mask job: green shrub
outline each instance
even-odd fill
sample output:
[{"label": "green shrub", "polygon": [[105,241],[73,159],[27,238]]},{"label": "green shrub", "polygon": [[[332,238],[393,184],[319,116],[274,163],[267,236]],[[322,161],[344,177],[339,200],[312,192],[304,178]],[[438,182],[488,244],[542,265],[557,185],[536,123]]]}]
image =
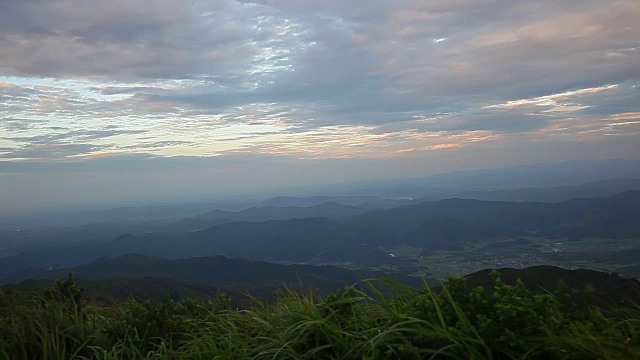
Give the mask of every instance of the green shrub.
[{"label": "green shrub", "polygon": [[159,303],[134,300],[115,307],[102,307],[82,301],[80,289],[71,276],[39,296],[0,293],[0,359],[354,359],[637,359],[640,352],[640,311],[633,309],[617,312],[615,317],[606,317],[591,305],[590,290],[574,291],[561,284],[555,294],[532,295],[520,281],[513,286],[506,285],[494,274],[493,290],[467,289],[463,279],[452,279],[438,290],[424,289],[417,291],[389,283],[365,283],[346,288],[320,300],[310,293],[303,294],[289,291],[271,303],[256,301],[250,310],[234,310],[223,293],[213,300],[166,301]]}]

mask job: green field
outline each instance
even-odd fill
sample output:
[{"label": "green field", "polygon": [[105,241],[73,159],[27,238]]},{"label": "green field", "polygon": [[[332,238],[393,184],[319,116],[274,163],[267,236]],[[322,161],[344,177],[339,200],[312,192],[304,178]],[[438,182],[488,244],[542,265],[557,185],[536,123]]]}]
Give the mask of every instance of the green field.
[{"label": "green field", "polygon": [[[380,271],[400,273],[406,275],[444,279],[450,276],[460,276],[483,269],[508,267],[521,268],[538,265],[553,265],[568,268],[588,268],[608,272],[619,272],[627,276],[640,277],[640,273],[631,267],[640,266],[640,239],[626,239],[588,238],[572,241],[565,238],[550,239],[532,236],[524,237],[464,243],[459,250],[429,250],[405,245],[394,247],[381,247],[376,251],[385,256],[377,265],[366,264],[369,268]],[[331,264],[354,269],[366,266],[352,261],[350,262],[336,262]]]}]

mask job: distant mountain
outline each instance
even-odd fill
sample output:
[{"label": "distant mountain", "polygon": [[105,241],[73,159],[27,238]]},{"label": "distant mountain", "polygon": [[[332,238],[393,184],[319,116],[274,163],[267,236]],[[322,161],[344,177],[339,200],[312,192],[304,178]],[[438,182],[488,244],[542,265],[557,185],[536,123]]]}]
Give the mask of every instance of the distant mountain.
[{"label": "distant mountain", "polygon": [[388,210],[373,211],[353,217],[350,221],[359,225],[381,231],[386,231],[396,233],[404,233],[424,224],[429,219],[456,219],[459,223],[474,224],[482,224],[486,226],[494,226],[501,229],[514,229],[531,228],[541,222],[540,218],[549,208],[548,204],[540,203],[522,203],[486,201],[463,199],[447,199],[436,201],[430,201],[414,205],[408,205]]},{"label": "distant mountain", "polygon": [[[270,199],[267,203],[283,204],[290,203],[312,203],[325,200],[340,199],[346,202],[355,202],[370,201],[356,206],[348,205],[331,202],[308,206],[268,206],[252,207],[236,211],[230,211],[218,209],[188,217],[138,222],[108,223],[95,223],[56,230],[44,230],[0,233],[0,258],[40,248],[72,243],[83,240],[110,240],[127,233],[140,235],[151,234],[158,235],[200,230],[226,223],[240,221],[258,221],[324,217],[338,220],[363,213],[369,210],[385,210],[407,205],[413,205],[441,199],[456,198],[497,201],[522,202],[558,202],[576,198],[602,197],[629,190],[640,190],[640,179],[610,179],[608,180],[577,185],[546,188],[530,188],[490,191],[471,191],[442,195],[435,195],[430,198],[408,198],[384,199],[373,197],[281,197]],[[143,208],[131,208],[132,214],[143,212]],[[152,209],[174,209],[170,207],[148,207]],[[127,209],[118,209],[115,213],[122,211],[125,215]]]},{"label": "distant mountain", "polygon": [[205,230],[179,234],[134,236],[129,234],[123,235],[112,241],[84,241],[67,245],[29,252],[14,256],[0,259],[0,274],[10,274],[28,267],[41,268],[58,268],[71,267],[92,261],[102,256],[116,256],[132,253],[160,256],[170,258],[180,258],[210,255],[222,255],[239,258],[273,261],[304,261],[324,251],[357,246],[363,242],[376,243],[388,241],[388,237],[360,227],[324,218],[275,220],[263,222],[236,222],[217,225]]},{"label": "distant mountain", "polygon": [[431,176],[423,179],[429,183],[444,184],[452,186],[494,190],[499,187],[508,188],[514,188],[530,186],[544,186],[548,187],[581,184],[587,182],[593,182],[602,181],[613,178],[640,178],[640,160],[634,159],[610,159],[593,161],[587,160],[576,160],[564,162],[512,166],[506,168],[456,172]]},{"label": "distant mountain", "polygon": [[[448,196],[465,191],[489,191],[513,189],[568,186],[590,182],[604,181],[612,178],[629,179],[640,179],[640,160],[634,159],[609,159],[592,161],[588,160],[576,160],[563,162],[520,165],[503,168],[452,172],[411,179],[392,179],[356,182],[348,185],[342,184],[341,188],[350,187],[349,195],[371,195],[389,198],[394,197],[428,198]],[[340,191],[335,186],[333,191]]]},{"label": "distant mountain", "polygon": [[402,231],[400,237],[400,242],[404,244],[411,245],[421,248],[426,248],[433,250],[459,249],[461,243],[478,241],[482,239],[492,238],[497,236],[521,233],[514,230],[508,231],[503,227],[478,223],[472,223],[463,221],[452,217],[444,216],[436,216],[438,217],[429,218],[413,226],[408,227],[406,231]]},{"label": "distant mountain", "polygon": [[182,254],[182,256],[193,256],[193,249],[198,249],[199,253],[220,254],[227,256],[272,261],[303,261],[320,252],[332,249],[353,247],[363,242],[379,243],[384,242],[386,238],[372,231],[333,220],[322,218],[306,219],[275,220],[257,223],[239,222],[218,225],[205,230],[186,234],[179,240],[172,242],[168,249],[171,254]]},{"label": "distant mountain", "polygon": [[616,238],[620,239],[640,237],[640,191],[628,191],[604,198],[574,199],[558,203],[485,201],[466,199],[450,199],[433,201],[386,210],[371,211],[340,220],[317,218],[274,220],[262,222],[235,222],[216,225],[204,230],[175,234],[124,235],[112,241],[88,241],[29,252],[0,259],[0,271],[5,277],[30,267],[44,269],[68,268],[87,263],[103,256],[116,256],[132,253],[160,256],[173,259],[199,256],[222,255],[235,258],[276,262],[332,262],[332,256],[343,258],[340,253],[354,254],[365,250],[370,261],[379,261],[381,254],[379,248],[409,245],[427,250],[460,249],[468,242],[530,235],[575,240],[587,237]]},{"label": "distant mountain", "polygon": [[[306,287],[327,290],[335,290],[365,279],[387,277],[384,273],[368,271],[355,271],[331,266],[287,265],[231,259],[223,256],[201,257],[174,260],[136,254],[128,254],[124,256],[101,258],[91,263],[70,268],[51,270],[27,270],[8,278],[4,282],[16,282],[28,279],[52,279],[63,278],[70,270],[77,278],[92,280],[116,278],[142,278],[146,277],[167,278],[199,284],[216,286],[239,291],[249,291],[263,296],[265,291],[280,287],[284,284],[298,285],[302,284]],[[420,283],[420,279],[405,277],[396,277],[400,280],[412,284]]]},{"label": "distant mountain", "polygon": [[575,239],[589,236],[594,237],[627,238],[640,236],[640,191],[633,190],[616,194],[608,197],[585,199],[574,199],[554,204],[552,214],[553,218],[549,221],[542,233],[548,236],[564,236]]},{"label": "distant mountain", "polygon": [[399,198],[385,199],[368,202],[360,205],[358,207],[373,210],[383,210],[395,208],[406,205],[416,204],[418,203],[440,199],[442,197],[436,197],[432,198]]},{"label": "distant mountain", "polygon": [[0,229],[7,229],[13,231],[17,229],[23,230],[32,228],[39,229],[56,229],[94,223],[110,223],[129,224],[163,219],[176,219],[195,215],[219,206],[221,204],[204,203],[199,204],[187,204],[155,205],[135,207],[127,207],[99,210],[75,211],[56,213],[47,213],[9,216],[5,217],[0,217]]},{"label": "distant mountain", "polygon": [[[405,195],[413,194],[414,197],[394,198],[382,199],[358,205],[362,208],[381,210],[425,202],[453,198],[457,198],[494,201],[525,202],[559,202],[577,198],[603,197],[630,190],[640,190],[640,179],[632,178],[617,178],[566,186],[544,187],[521,187],[488,191],[490,190],[460,191],[456,188],[404,187]],[[388,195],[392,196],[393,190]]]},{"label": "distant mountain", "polygon": [[[316,193],[343,195],[291,197],[282,196],[260,201],[250,201],[244,200],[190,204],[172,204],[117,208],[111,209],[6,216],[0,217],[0,229],[12,231],[30,228],[59,228],[99,222],[104,223],[128,223],[182,218],[191,216],[217,208],[227,210],[240,210],[244,208],[271,206],[279,207],[292,206],[304,207],[318,205],[329,202],[355,206],[398,198],[440,198],[467,191],[490,191],[514,189],[567,186],[616,178],[623,179],[640,179],[640,159],[610,159],[596,161],[578,160],[564,162],[522,165],[503,168],[452,172],[416,178],[372,180],[328,185],[316,190]],[[518,200],[509,198],[489,198],[493,200]],[[541,199],[529,198],[525,200],[546,201]],[[621,188],[617,191],[629,190]]]},{"label": "distant mountain", "polygon": [[180,224],[189,224],[198,229],[209,227],[218,223],[239,221],[258,222],[270,220],[278,220],[312,218],[321,218],[340,219],[363,213],[369,210],[349,205],[346,205],[335,202],[328,202],[316,205],[308,206],[288,206],[280,207],[276,206],[254,207],[235,212],[226,211],[218,209],[181,220]]},{"label": "distant mountain", "polygon": [[299,218],[320,218],[341,219],[368,211],[367,209],[335,203],[325,203],[317,205],[304,207],[293,206],[283,207],[253,207],[238,211],[227,211],[219,209],[184,218],[147,221],[135,223],[93,223],[67,228],[43,230],[0,232],[0,258],[25,252],[52,246],[70,244],[85,240],[111,240],[123,234],[130,234],[159,236],[207,229],[213,226],[237,221],[258,222],[270,220],[281,220]]},{"label": "distant mountain", "polygon": [[327,203],[336,203],[346,205],[357,206],[374,201],[383,200],[379,197],[375,196],[317,196],[301,197],[279,196],[260,202],[258,206],[281,207],[306,207],[319,205]]},{"label": "distant mountain", "polygon": [[[640,191],[627,191],[607,197],[569,200],[559,203],[486,201],[466,199],[449,199],[404,206],[395,209],[369,212],[353,217],[351,221],[361,226],[378,231],[394,233],[401,237],[414,229],[425,226],[425,222],[438,218],[450,218],[460,222],[459,226],[481,225],[485,229],[478,233],[485,238],[491,235],[517,235],[528,232],[544,236],[579,238],[586,236],[621,238],[640,236]],[[434,231],[443,231],[432,225]],[[435,224],[446,224],[446,222],[436,221]]]},{"label": "distant mountain", "polygon": [[577,185],[546,188],[531,188],[489,191],[470,191],[453,194],[451,197],[470,199],[501,201],[532,202],[534,201],[545,202],[559,202],[577,198],[606,197],[621,192],[632,190],[640,190],[640,179],[610,179],[604,181],[594,182]]},{"label": "distant mountain", "polygon": [[[505,268],[497,269],[503,282],[510,285],[514,285],[517,279],[521,279],[527,288],[535,293],[545,293],[555,291],[561,279],[569,289],[584,290],[586,285],[591,285],[595,291],[593,300],[599,305],[607,307],[612,304],[629,306],[634,307],[633,303],[640,304],[640,282],[636,279],[623,278],[618,275],[585,269],[571,270],[553,266],[535,266],[522,269]],[[487,269],[464,276],[468,288],[483,287],[491,290],[494,284],[491,277],[492,269]]]}]

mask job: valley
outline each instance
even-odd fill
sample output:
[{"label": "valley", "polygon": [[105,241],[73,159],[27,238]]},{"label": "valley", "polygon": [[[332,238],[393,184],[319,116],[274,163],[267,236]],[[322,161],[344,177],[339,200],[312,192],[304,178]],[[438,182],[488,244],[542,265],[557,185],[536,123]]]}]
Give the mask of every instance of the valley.
[{"label": "valley", "polygon": [[[38,226],[38,220],[18,232],[10,226],[0,232],[0,330],[9,335],[0,340],[0,351],[43,359],[42,352],[99,358],[94,349],[110,349],[115,358],[141,358],[144,352],[165,358],[201,358],[203,354],[220,354],[219,358],[263,358],[264,351],[279,351],[290,344],[296,344],[289,357],[317,359],[318,347],[306,340],[297,343],[301,334],[323,342],[329,358],[351,358],[355,350],[364,358],[380,358],[376,342],[398,354],[387,358],[420,358],[432,346],[455,357],[475,356],[477,343],[501,355],[553,348],[552,354],[599,354],[613,358],[629,358],[639,346],[623,341],[636,341],[640,293],[640,182],[632,179],[614,179],[589,183],[546,188],[475,191],[446,190],[403,199],[380,196],[286,196],[202,211],[201,206],[127,208],[83,214],[82,220],[68,218],[55,226]],[[471,344],[453,346],[476,336]],[[588,340],[575,339],[575,329]],[[223,350],[202,350],[213,344]],[[595,339],[603,345],[589,349]],[[36,339],[47,339],[43,346]],[[419,345],[428,337],[428,345]],[[57,347],[49,351],[47,343]]]},{"label": "valley", "polygon": [[469,1],[123,0],[0,0],[0,360],[214,360],[511,360],[640,360],[640,1]]},{"label": "valley", "polygon": [[412,246],[383,247],[372,249],[370,258],[376,258],[380,263],[376,265],[365,261],[315,262],[319,265],[332,265],[355,269],[365,266],[371,269],[390,273],[392,266],[395,273],[420,277],[431,277],[442,280],[452,277],[461,276],[484,269],[503,268],[524,268],[540,265],[552,265],[570,269],[586,268],[608,272],[618,272],[622,275],[630,277],[640,277],[640,238],[622,240],[618,239],[588,238],[577,241],[564,238],[550,239],[529,236],[525,237],[490,240],[462,244],[460,249],[432,251]]},{"label": "valley", "polygon": [[[351,271],[374,272],[381,275],[444,280],[451,276],[461,276],[484,269],[501,267],[522,268],[539,265],[553,265],[571,269],[588,268],[635,277],[640,275],[640,190],[627,190],[613,195],[572,199],[554,203],[501,201],[454,198],[414,201],[376,209],[365,208],[372,198],[335,197],[330,199],[348,203],[331,202],[316,204],[328,198],[280,198],[266,206],[231,211],[219,209],[184,218],[150,222],[89,224],[74,228],[19,233],[13,241],[29,245],[28,236],[43,237],[51,233],[50,246],[33,249],[17,246],[8,241],[0,261],[0,283],[17,282],[35,277],[53,279],[106,259],[136,254],[140,256],[178,261],[199,257],[218,256],[246,261],[259,261],[285,265],[331,266]],[[572,193],[576,188],[591,189],[600,195],[603,184],[626,184],[634,188],[638,183],[631,181],[616,181],[570,187]],[[123,277],[141,273],[129,266],[110,276]],[[535,192],[542,197],[564,191],[562,187]],[[191,270],[191,276],[181,277],[181,281],[194,281],[197,270]],[[171,277],[171,271],[147,276]],[[108,237],[127,229],[133,232]],[[102,236],[93,236],[102,230]]]}]

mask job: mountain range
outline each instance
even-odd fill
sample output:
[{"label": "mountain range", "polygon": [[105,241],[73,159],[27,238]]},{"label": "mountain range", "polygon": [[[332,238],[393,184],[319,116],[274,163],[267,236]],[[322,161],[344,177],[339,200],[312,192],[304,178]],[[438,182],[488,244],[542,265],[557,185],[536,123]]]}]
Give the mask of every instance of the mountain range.
[{"label": "mountain range", "polygon": [[[350,270],[332,266],[317,266],[293,264],[288,265],[232,259],[222,256],[196,257],[181,259],[168,259],[138,254],[129,254],[115,257],[103,257],[89,263],[69,268],[63,268],[50,270],[34,269],[25,270],[8,279],[7,282],[17,282],[27,279],[56,279],[63,278],[70,272],[79,279],[95,281],[108,279],[143,278],[169,278],[173,280],[238,292],[247,292],[257,296],[264,296],[284,286],[290,286],[306,289],[313,289],[321,293],[336,290],[363,280],[389,277],[389,274],[379,272]],[[394,274],[394,278],[405,284],[415,286],[424,283],[421,279]],[[427,280],[434,285],[436,280]]]},{"label": "mountain range", "polygon": [[[184,260],[169,260],[133,254],[114,258],[104,258],[88,265],[46,273],[41,271],[32,273],[33,279],[2,286],[2,291],[9,292],[41,293],[46,288],[53,285],[51,279],[65,276],[64,271],[74,271],[76,282],[84,288],[84,298],[105,305],[113,305],[132,298],[160,301],[166,299],[181,301],[187,299],[213,299],[222,292],[230,296],[236,307],[249,307],[254,297],[266,299],[287,288],[298,291],[313,290],[316,295],[326,294],[357,282],[387,276],[381,273],[352,271],[330,267],[290,266],[236,260],[219,257],[207,257]],[[480,270],[464,276],[466,286],[469,290],[480,287],[493,292],[494,281],[492,275],[495,270],[504,284],[515,285],[519,279],[534,294],[556,293],[561,282],[570,291],[583,291],[589,286],[592,290],[590,302],[602,308],[633,307],[640,302],[640,280],[621,277],[617,274],[584,269],[567,269],[554,266],[534,266],[522,269],[505,268]],[[403,277],[394,277],[412,287],[425,286],[423,280]],[[440,283],[434,280],[427,280],[427,284],[439,290]],[[176,271],[169,274],[168,266]]]},{"label": "mountain range", "polygon": [[[586,237],[627,238],[640,236],[640,191],[626,191],[612,196],[597,198],[573,199],[558,203],[488,201],[465,199],[448,199],[403,206],[393,209],[362,212],[357,208],[332,203],[304,210],[289,208],[277,211],[278,215],[300,213],[304,215],[318,214],[327,209],[335,210],[341,215],[334,218],[298,218],[257,222],[240,221],[214,225],[204,230],[176,233],[136,235],[122,235],[113,240],[105,241],[89,240],[0,258],[0,273],[3,279],[28,268],[66,268],[88,263],[104,256],[117,256],[133,253],[159,256],[173,259],[217,255],[253,260],[309,263],[318,258],[330,263],[329,254],[356,253],[381,246],[409,245],[428,250],[447,249],[458,249],[466,243],[480,240],[529,235],[577,240]],[[234,214],[247,217],[260,213],[258,208]],[[379,266],[386,261],[379,258]]]}]

